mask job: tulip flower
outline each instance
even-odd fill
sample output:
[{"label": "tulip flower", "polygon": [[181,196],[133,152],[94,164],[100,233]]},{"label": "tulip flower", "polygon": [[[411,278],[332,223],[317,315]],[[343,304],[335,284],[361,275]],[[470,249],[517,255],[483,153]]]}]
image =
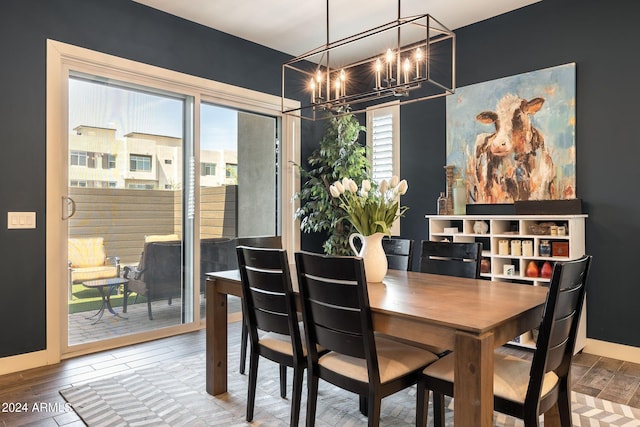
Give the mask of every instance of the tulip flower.
[{"label": "tulip flower", "polygon": [[407,181],[394,176],[389,182],[383,180],[376,186],[368,180],[363,180],[359,189],[355,181],[346,177],[339,180],[329,187],[330,195],[339,200],[339,205],[346,213],[345,218],[350,221],[357,231],[366,236],[380,232],[390,235],[392,225],[398,218],[403,216],[408,207],[399,205],[399,197],[405,194],[408,188]]},{"label": "tulip flower", "polygon": [[397,188],[398,188],[398,194],[402,195],[406,194],[406,193],[408,189],[408,185],[407,181],[403,179],[403,180],[400,181]]}]

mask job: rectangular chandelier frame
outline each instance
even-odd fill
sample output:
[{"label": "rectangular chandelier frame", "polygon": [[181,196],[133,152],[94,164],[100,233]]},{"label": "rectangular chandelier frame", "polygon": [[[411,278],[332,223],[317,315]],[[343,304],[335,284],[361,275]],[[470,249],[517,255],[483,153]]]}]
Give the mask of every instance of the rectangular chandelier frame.
[{"label": "rectangular chandelier frame", "polygon": [[[282,65],[282,113],[313,120],[326,117],[322,112],[360,112],[395,99],[404,104],[445,96],[455,92],[455,34],[429,14],[400,18],[380,26],[321,46],[288,61]],[[300,100],[300,107],[287,109],[285,98]],[[375,52],[370,52],[370,44],[377,48]],[[366,42],[373,42],[360,49]]]}]

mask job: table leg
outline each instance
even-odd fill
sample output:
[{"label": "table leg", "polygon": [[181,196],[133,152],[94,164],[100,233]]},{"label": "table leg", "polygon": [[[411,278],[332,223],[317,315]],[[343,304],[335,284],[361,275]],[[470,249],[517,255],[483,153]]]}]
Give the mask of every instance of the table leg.
[{"label": "table leg", "polygon": [[455,370],[454,375],[455,379],[454,396],[455,401],[454,422],[455,427],[474,426],[489,427],[493,425],[493,386],[494,338],[492,334],[475,335],[459,331],[456,335],[455,350]]},{"label": "table leg", "polygon": [[207,394],[215,395],[227,392],[227,375],[228,371],[227,362],[227,343],[228,339],[227,334],[228,330],[227,319],[227,295],[216,291],[215,284],[215,279],[207,279],[206,284],[206,387]]},{"label": "table leg", "polygon": [[96,318],[94,322],[91,324],[95,324],[99,321],[100,321],[103,316],[106,305],[106,299],[104,291],[104,286],[99,286],[98,289],[99,292],[101,297],[101,305],[99,309],[94,315],[87,317],[87,319],[91,319]]}]

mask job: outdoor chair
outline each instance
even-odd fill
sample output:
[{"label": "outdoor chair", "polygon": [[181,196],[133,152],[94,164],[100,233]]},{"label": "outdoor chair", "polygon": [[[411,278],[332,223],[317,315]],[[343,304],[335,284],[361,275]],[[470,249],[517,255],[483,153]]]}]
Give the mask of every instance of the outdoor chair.
[{"label": "outdoor chair", "polygon": [[92,280],[119,277],[120,273],[120,258],[116,256],[107,256],[105,249],[103,237],[90,237],[86,238],[68,238],[69,287],[69,301],[72,297],[73,285]]},{"label": "outdoor chair", "polygon": [[[367,414],[369,427],[379,425],[382,398],[416,384],[421,369],[438,359],[435,354],[419,348],[374,335],[363,259],[355,257],[341,257],[299,252],[295,256],[303,315],[306,343],[308,351],[308,374],[307,381],[308,391],[306,425],[312,427],[315,423],[319,378],[360,396],[360,411]],[[327,353],[321,354],[317,351],[318,347],[326,349]]]},{"label": "outdoor chair", "polygon": [[[140,263],[136,267],[124,266],[124,277],[129,279],[127,294],[132,292],[145,297],[147,302],[149,319],[153,320],[151,301],[162,299],[167,299],[170,306],[174,297],[181,297],[183,292],[182,269],[183,271],[182,242],[178,241],[152,241],[145,243]],[[128,295],[124,295],[123,313],[127,310]]]},{"label": "outdoor chair", "polygon": [[282,375],[288,365],[293,368],[293,389],[291,401],[290,426],[298,426],[303,379],[303,372],[306,367],[306,356],[302,341],[286,251],[282,249],[267,249],[239,246],[237,250],[238,264],[242,282],[245,316],[244,321],[248,328],[251,344],[246,419],[250,423],[253,419],[259,358],[263,357],[280,364],[281,396],[286,398],[286,375]]},{"label": "outdoor chair", "polygon": [[[586,255],[577,260],[555,263],[536,346],[532,361],[525,360],[514,356],[494,352],[494,407],[496,411],[522,419],[526,427],[538,426],[540,415],[557,405],[561,423],[565,427],[571,426],[570,371],[578,327],[586,290],[586,284],[591,257]],[[418,411],[417,426],[425,426],[428,403],[428,390],[433,391],[434,419],[434,426],[444,426],[444,395],[454,396],[454,355],[450,354],[429,366],[424,370],[418,385]]]}]

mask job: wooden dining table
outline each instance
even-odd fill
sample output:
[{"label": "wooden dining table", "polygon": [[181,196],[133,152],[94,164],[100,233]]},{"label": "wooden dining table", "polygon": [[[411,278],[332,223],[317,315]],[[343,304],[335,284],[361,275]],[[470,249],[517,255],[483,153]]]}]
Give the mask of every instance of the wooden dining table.
[{"label": "wooden dining table", "polygon": [[[526,331],[539,326],[547,293],[547,287],[393,270],[389,270],[382,283],[367,283],[374,330],[411,341],[452,349],[455,355],[454,426],[493,426],[493,377],[494,349],[504,344]],[[208,273],[206,284],[206,390],[209,394],[218,395],[227,391],[227,294],[242,297],[242,291],[239,270]],[[298,287],[293,265],[292,278],[294,289]]]}]

